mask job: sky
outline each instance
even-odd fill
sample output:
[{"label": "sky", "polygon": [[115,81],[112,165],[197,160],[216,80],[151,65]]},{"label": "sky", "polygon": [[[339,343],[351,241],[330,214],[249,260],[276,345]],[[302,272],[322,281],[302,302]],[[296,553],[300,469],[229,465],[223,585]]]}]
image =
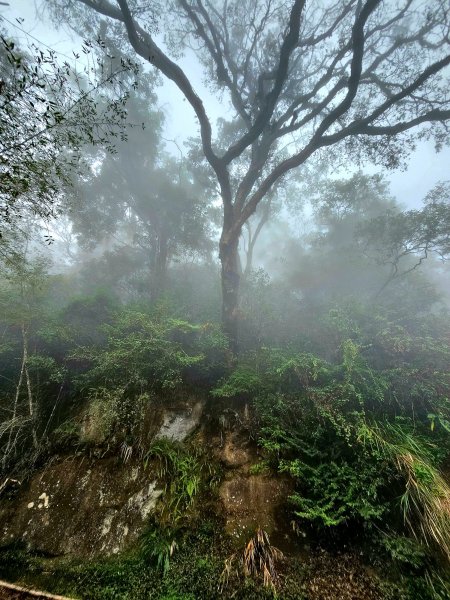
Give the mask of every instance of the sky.
[{"label": "sky", "polygon": [[[409,208],[419,208],[426,194],[438,181],[450,180],[450,148],[446,148],[437,155],[432,142],[422,142],[410,157],[406,171],[384,172],[391,184],[391,191],[401,204]],[[35,0],[3,0],[9,2],[9,6],[0,6],[0,16],[4,17],[3,25],[22,41],[30,37],[6,21],[6,19],[17,26],[16,17],[25,19],[20,27],[30,35],[59,52],[71,57],[73,49],[79,49],[80,41],[73,34],[61,29],[57,31],[49,21],[44,23],[37,17]],[[158,93],[159,104],[166,116],[164,137],[167,141],[167,149],[177,155],[183,148],[183,143],[187,138],[198,135],[199,129],[192,109],[173,82],[165,80]],[[223,106],[205,90],[202,81],[202,70],[192,53],[179,62],[188,75],[194,87],[204,99],[208,115],[213,125],[219,116],[223,116]],[[375,168],[367,167],[368,172],[376,172]],[[349,164],[349,173],[355,170]]]}]

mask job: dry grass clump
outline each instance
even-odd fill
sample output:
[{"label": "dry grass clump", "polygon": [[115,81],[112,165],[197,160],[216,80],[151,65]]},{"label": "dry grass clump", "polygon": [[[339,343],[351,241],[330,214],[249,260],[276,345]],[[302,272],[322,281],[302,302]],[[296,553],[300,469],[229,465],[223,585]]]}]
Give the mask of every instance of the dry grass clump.
[{"label": "dry grass clump", "polygon": [[276,563],[283,558],[282,552],[278,549],[270,544],[269,534],[259,527],[254,535],[245,546],[241,552],[235,553],[225,560],[225,564],[224,569],[221,575],[220,592],[226,587],[232,575],[234,574],[239,577],[241,573],[246,577],[250,576],[257,578],[262,577],[264,586],[275,588],[279,577],[276,568]]},{"label": "dry grass clump", "polygon": [[433,460],[429,450],[420,439],[414,436],[400,426],[385,423],[383,427],[375,425],[366,428],[364,432],[364,441],[376,447],[378,451],[394,464],[399,474],[405,480],[405,489],[401,497],[400,504],[404,520],[415,537],[428,545],[433,544],[437,546],[450,562],[450,488],[439,471],[433,464]]},{"label": "dry grass clump", "polygon": [[401,500],[402,509],[405,521],[416,538],[421,539],[427,543],[435,542],[450,561],[450,488],[438,471],[422,459],[410,453],[403,453],[396,456],[396,460],[399,471],[405,475],[406,481],[406,488]]}]

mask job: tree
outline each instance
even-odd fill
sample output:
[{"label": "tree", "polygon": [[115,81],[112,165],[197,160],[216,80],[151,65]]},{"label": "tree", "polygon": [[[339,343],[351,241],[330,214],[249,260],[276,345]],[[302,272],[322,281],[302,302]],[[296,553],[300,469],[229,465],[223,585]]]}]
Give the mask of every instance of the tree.
[{"label": "tree", "polygon": [[248,277],[253,269],[253,260],[255,247],[263,229],[270,219],[274,211],[273,206],[274,194],[272,193],[267,195],[266,201],[261,205],[259,213],[254,213],[257,217],[256,224],[252,224],[251,219],[247,220],[245,224],[246,234],[242,236],[244,240],[245,265],[243,269],[243,276]]},{"label": "tree", "polygon": [[[31,375],[31,367],[33,351],[30,346],[30,331],[43,315],[42,302],[43,289],[47,278],[47,265],[45,259],[37,257],[30,261],[27,255],[28,240],[22,238],[15,242],[22,247],[20,252],[16,250],[15,260],[1,266],[2,278],[0,282],[0,303],[4,332],[8,331],[9,343],[3,343],[0,348],[0,354],[8,353],[15,344],[20,348],[20,365],[18,371],[14,374],[17,378],[14,388],[5,394],[5,402],[2,408],[3,418],[0,429],[0,447],[1,465],[3,469],[17,452],[17,447],[24,437],[27,442],[30,438],[34,453],[38,451],[38,426],[39,408]],[[2,357],[6,364],[9,362]]]},{"label": "tree", "polygon": [[444,262],[450,255],[450,182],[443,182],[438,184],[429,192],[424,200],[425,207],[420,210],[412,210],[401,212],[387,211],[383,214],[360,223],[356,233],[362,252],[379,265],[387,265],[390,269],[389,274],[380,291],[384,289],[391,281],[407,274],[419,267],[430,255],[434,255]]},{"label": "tree", "polygon": [[[124,108],[129,93],[122,82],[124,74],[134,78],[137,73],[135,64],[125,60],[113,67],[109,62],[96,62],[95,67],[88,63],[80,73],[67,62],[60,64],[54,51],[44,51],[33,44],[30,56],[17,49],[13,41],[1,36],[0,81],[0,206],[2,250],[4,254],[8,245],[8,235],[20,227],[20,221],[27,213],[47,222],[58,213],[62,192],[70,182],[70,173],[79,168],[80,150],[86,143],[99,144],[113,152],[115,137],[126,137],[127,114]],[[84,55],[89,55],[95,43],[87,41],[83,47]],[[103,46],[99,39],[95,45]]]},{"label": "tree", "polygon": [[291,248],[281,269],[284,273],[285,278],[295,286],[307,303],[313,306],[324,301],[352,296],[359,299],[372,297],[386,279],[386,267],[368,260],[366,253],[361,248],[361,244],[357,234],[361,225],[379,217],[387,212],[399,212],[394,199],[390,194],[387,182],[381,175],[365,175],[359,171],[347,179],[329,179],[306,191],[306,197],[313,210],[310,233],[291,240]]},{"label": "tree", "polygon": [[116,246],[125,244],[129,249],[135,249],[142,257],[144,271],[150,272],[150,281],[146,282],[145,289],[151,291],[151,297],[155,300],[166,290],[168,266],[172,260],[187,254],[204,255],[211,251],[209,208],[202,192],[190,176],[185,164],[167,156],[159,156],[159,165],[150,164],[144,159],[145,149],[128,151],[126,144],[120,146],[117,155],[107,158],[91,181],[86,182],[81,190],[82,200],[82,210],[73,212],[74,224],[82,242],[98,241],[113,236],[112,242]]},{"label": "tree", "polygon": [[[226,91],[232,107],[233,142],[224,148],[212,139],[212,127],[203,103],[185,72],[158,44],[152,32],[158,15],[145,3],[117,0],[118,5],[107,0],[74,0],[124,25],[130,42],[136,53],[176,84],[192,107],[199,122],[203,152],[216,177],[223,205],[223,227],[220,242],[224,328],[236,348],[238,334],[238,298],[240,275],[238,245],[242,229],[267,194],[289,171],[305,164],[314,154],[338,145],[352,158],[368,158],[389,167],[398,166],[413,146],[415,137],[434,138],[439,146],[448,142],[448,133],[443,124],[450,119],[448,68],[450,64],[450,9],[447,2],[437,0],[426,7],[416,0],[337,0],[320,3],[303,0],[236,0],[221,2],[210,0],[179,0],[169,3],[165,33],[178,46],[190,47],[203,65],[212,88],[222,97]],[[292,140],[287,156],[280,152],[282,141]],[[61,0],[60,5],[67,10],[71,3]]]},{"label": "tree", "polygon": [[127,102],[128,120],[133,123],[142,123],[143,127],[137,127],[130,131],[127,140],[116,142],[114,154],[105,154],[100,150],[89,161],[96,166],[76,184],[77,194],[66,201],[74,210],[69,211],[79,240],[85,246],[111,239],[114,246],[125,246],[137,259],[136,250],[142,259],[141,269],[150,273],[150,282],[146,276],[145,289],[151,291],[152,298],[156,299],[165,291],[168,268],[171,260],[186,253],[204,254],[210,251],[208,202],[200,186],[188,169],[187,161],[178,161],[162,150],[161,136],[162,114],[154,109],[155,99],[152,93],[153,82],[144,73],[141,77],[139,90],[132,93]]}]

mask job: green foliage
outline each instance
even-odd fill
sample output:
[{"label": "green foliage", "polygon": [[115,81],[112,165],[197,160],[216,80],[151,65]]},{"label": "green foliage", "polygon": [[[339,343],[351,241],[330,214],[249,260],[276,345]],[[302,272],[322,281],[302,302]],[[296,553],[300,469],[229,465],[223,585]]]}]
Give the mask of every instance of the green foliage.
[{"label": "green foliage", "polygon": [[39,332],[41,336],[50,347],[55,345],[58,350],[69,353],[71,349],[86,345],[93,346],[105,344],[105,335],[101,329],[104,325],[112,323],[119,306],[116,298],[104,290],[98,289],[95,293],[85,296],[72,296],[67,303],[62,306],[56,318],[42,325]]},{"label": "green foliage", "polygon": [[125,394],[123,388],[112,389],[108,388],[96,388],[89,393],[87,409],[84,415],[81,441],[100,444],[105,441],[112,442],[126,438],[130,431],[134,431],[134,439],[137,438],[146,405],[151,399],[146,393],[131,398]]},{"label": "green foliage", "polygon": [[103,325],[106,338],[105,348],[84,347],[74,352],[73,358],[79,360],[89,360],[92,365],[91,369],[80,378],[80,385],[84,388],[98,385],[119,386],[129,389],[139,390],[145,387],[173,389],[181,384],[186,370],[204,361],[204,355],[197,352],[191,353],[184,348],[184,340],[199,331],[200,327],[192,325],[184,321],[167,318],[155,321],[150,315],[135,311],[125,310],[117,315],[111,324]]},{"label": "green foliage", "polygon": [[[0,564],[0,577],[54,593],[90,600],[177,600],[232,598],[239,600],[260,600],[274,598],[273,590],[250,578],[230,578],[228,587],[219,592],[218,585],[226,554],[230,550],[221,547],[221,539],[199,533],[179,535],[177,551],[172,554],[169,570],[165,572],[158,565],[157,557],[140,551],[102,559],[78,560],[63,558],[48,558],[30,555],[19,549],[2,549]],[[382,581],[383,597],[387,600],[448,600],[448,584],[437,570],[429,570],[424,576],[414,572],[411,576],[397,578],[395,584],[388,580]],[[281,600],[303,600],[309,597],[304,584],[310,580],[311,572],[303,561],[291,560],[287,557],[282,569],[277,596]]]},{"label": "green foliage", "polygon": [[114,390],[110,390],[103,388],[96,388],[88,398],[88,407],[85,419],[86,423],[83,434],[82,441],[90,441],[98,443],[102,442],[111,435],[119,417],[119,409],[121,400],[123,395],[123,390],[119,389]]},{"label": "green foliage", "polygon": [[52,446],[55,450],[62,449],[66,450],[71,447],[75,446],[80,440],[80,425],[72,420],[69,420],[62,423],[51,432],[51,442]]},{"label": "green foliage", "polygon": [[144,558],[154,560],[157,568],[166,574],[169,569],[171,558],[178,547],[175,537],[176,533],[170,528],[163,529],[158,527],[153,527],[143,534],[141,542],[141,551]]},{"label": "green foliage", "polygon": [[407,590],[409,593],[409,598],[412,600],[419,598],[422,600],[447,600],[450,596],[450,586],[448,580],[437,570],[427,571],[424,577],[412,577],[407,580]]},{"label": "green foliage", "polygon": [[375,446],[378,451],[385,454],[386,458],[391,461],[404,481],[404,489],[400,499],[400,506],[405,522],[415,537],[428,544],[433,543],[450,559],[450,487],[436,467],[436,457],[440,454],[435,452],[434,444],[427,440],[424,435],[417,435],[408,424],[384,424],[384,426],[374,426],[365,437],[366,442]]},{"label": "green foliage", "polygon": [[263,349],[261,353],[252,356],[214,391],[215,395],[238,395],[244,391],[256,395],[256,407],[261,423],[259,431],[261,445],[282,472],[288,473],[298,481],[298,490],[291,498],[298,516],[326,526],[337,525],[352,519],[367,521],[379,518],[386,509],[381,490],[386,483],[387,474],[380,461],[367,461],[367,452],[359,457],[356,450],[358,425],[364,420],[364,392],[369,393],[368,382],[372,383],[373,375],[360,359],[358,346],[348,339],[343,345],[341,366],[335,367],[313,355],[289,353],[278,350]]},{"label": "green foliage", "polygon": [[392,560],[401,564],[410,566],[416,569],[422,568],[426,562],[427,558],[427,549],[415,539],[401,535],[391,534],[380,534],[379,541],[381,546],[389,555]]},{"label": "green foliage", "polygon": [[267,460],[261,460],[260,461],[250,466],[249,470],[250,474],[256,475],[261,474],[268,474],[270,471],[270,466]]},{"label": "green foliage", "polygon": [[[218,312],[212,300],[212,284],[201,279],[208,268],[180,268],[167,294],[152,305],[121,305],[119,299],[129,298],[113,281],[119,271],[108,273],[108,289],[82,297],[60,289],[78,290],[75,280],[49,276],[46,260],[20,260],[2,275],[0,301],[5,336],[1,345],[2,377],[0,384],[4,414],[10,414],[18,386],[17,419],[0,423],[0,442],[8,444],[9,431],[20,432],[21,445],[9,454],[26,454],[34,427],[41,455],[97,444],[128,459],[135,446],[141,451],[149,445],[143,433],[150,404],[182,393],[210,389],[210,415],[218,403],[223,425],[230,414],[237,424],[243,401],[249,408],[245,422],[250,438],[257,441],[262,459],[250,468],[250,474],[280,474],[291,479],[290,515],[324,540],[347,540],[350,530],[363,547],[374,544],[402,576],[417,575],[417,581],[408,580],[412,598],[445,598],[445,585],[434,568],[434,551],[450,556],[449,487],[441,471],[450,452],[450,357],[448,315],[438,312],[433,294],[421,279],[405,279],[379,301],[361,301],[348,296],[336,302],[313,267],[327,261],[339,245],[340,257],[349,255],[338,235],[353,230],[358,215],[341,220],[336,211],[350,212],[351,202],[337,207],[331,194],[327,210],[321,212],[329,234],[315,242],[314,259],[304,265],[311,279],[298,285],[279,284],[260,271],[247,281],[242,311],[243,354],[232,358],[226,338],[217,322],[192,323],[192,315],[211,318]],[[225,555],[209,538],[200,551],[189,546],[190,530],[202,520],[203,501],[219,478],[218,470],[201,451],[159,438],[148,450],[144,460],[156,467],[164,492],[155,521],[143,538],[138,555],[67,568],[54,588],[85,595],[88,584],[90,598],[216,598],[218,577]],[[233,597],[263,598],[268,593],[247,580],[229,591]],[[36,415],[30,420],[25,372],[19,387],[20,365],[25,343],[28,349],[26,363]],[[353,283],[354,271],[341,265],[339,290],[350,282],[361,289],[364,276]],[[299,598],[303,593],[297,579],[292,590],[286,590],[286,598]],[[39,571],[38,560],[17,561],[35,574]],[[211,266],[207,277],[215,276],[215,266]]]},{"label": "green foliage", "polygon": [[266,393],[276,393],[282,390],[294,389],[300,385],[308,385],[309,381],[324,380],[328,374],[326,363],[313,354],[291,352],[276,348],[262,347],[260,351],[248,354],[243,356],[234,371],[221,381],[212,391],[212,396],[230,398],[245,395],[257,396]]},{"label": "green foliage", "polygon": [[[125,136],[127,121],[125,106],[128,94],[119,80],[128,72],[133,78],[137,73],[137,66],[127,59],[118,67],[95,60],[91,55],[96,45],[87,40],[82,47],[88,61],[82,73],[71,67],[68,62],[59,63],[56,52],[31,45],[29,55],[18,49],[13,41],[2,36],[0,40],[0,67],[2,86],[0,105],[0,119],[2,130],[0,145],[0,211],[2,223],[2,248],[15,251],[10,235],[15,233],[20,219],[35,216],[47,221],[59,213],[61,193],[70,180],[70,173],[79,169],[81,149],[86,143],[97,144],[112,150],[114,137]],[[101,88],[106,93],[100,95]]]},{"label": "green foliage", "polygon": [[28,362],[30,373],[41,378],[44,383],[57,383],[61,384],[67,378],[67,369],[56,361],[53,357],[42,355],[36,353],[31,355]]},{"label": "green foliage", "polygon": [[[233,373],[219,383],[213,392],[216,397],[253,397],[257,418],[257,433],[268,463],[294,478],[296,488],[290,499],[296,516],[322,529],[352,523],[355,528],[369,528],[387,522],[398,528],[400,516],[412,532],[426,544],[432,541],[447,555],[450,530],[449,491],[437,467],[448,455],[450,444],[445,426],[448,415],[448,405],[441,393],[448,388],[449,380],[443,364],[448,349],[433,338],[434,370],[418,370],[404,361],[414,345],[414,356],[431,349],[426,336],[413,335],[398,328],[399,339],[381,334],[379,338],[395,352],[395,363],[380,362],[381,352],[366,342],[367,318],[364,328],[354,325],[355,315],[351,319],[341,310],[330,314],[326,325],[342,336],[351,332],[354,338],[343,338],[335,355],[339,359],[333,364],[313,354],[267,348],[246,355]],[[408,395],[416,398],[414,413],[406,401]],[[427,412],[433,407],[439,407],[439,412]]]},{"label": "green foliage", "polygon": [[236,397],[249,396],[256,393],[261,385],[261,377],[251,368],[245,365],[240,365],[233,373],[222,382],[222,384],[214,388],[212,395],[216,397],[229,398]]},{"label": "green foliage", "polygon": [[380,519],[386,511],[386,502],[381,492],[388,480],[386,469],[381,465],[367,460],[365,456],[361,461],[343,462],[325,462],[316,466],[312,466],[298,460],[280,462],[280,471],[289,473],[298,480],[302,492],[293,494],[290,499],[294,506],[296,515],[301,518],[326,527],[339,525],[351,521],[359,521],[368,522]]},{"label": "green foliage", "polygon": [[161,506],[162,519],[171,523],[176,523],[193,503],[200,491],[205,488],[205,479],[209,486],[213,486],[217,481],[218,474],[217,469],[200,450],[190,450],[181,444],[165,438],[160,438],[153,443],[145,456],[146,463],[153,459],[157,460],[159,477],[165,484],[165,491],[164,500]]}]

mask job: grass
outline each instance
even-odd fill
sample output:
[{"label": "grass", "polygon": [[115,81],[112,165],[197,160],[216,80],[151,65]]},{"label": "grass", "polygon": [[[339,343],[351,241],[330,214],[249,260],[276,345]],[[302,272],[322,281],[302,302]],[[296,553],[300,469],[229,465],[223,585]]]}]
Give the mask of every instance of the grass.
[{"label": "grass", "polygon": [[428,545],[436,545],[450,564],[450,488],[439,471],[433,464],[432,448],[425,445],[417,435],[413,435],[399,425],[386,423],[381,426],[375,425],[366,428],[363,433],[365,441],[373,446],[395,465],[398,473],[404,482],[404,491],[400,498],[400,508],[405,522],[414,537]]},{"label": "grass", "polygon": [[406,481],[406,489],[401,498],[401,506],[405,521],[416,538],[421,539],[428,543],[435,543],[441,550],[450,562],[450,488],[436,469],[422,459],[410,453],[399,453],[396,458],[399,471],[405,475]]},{"label": "grass", "polygon": [[193,504],[195,499],[201,491],[213,488],[220,481],[220,474],[216,465],[212,463],[210,459],[199,450],[191,450],[184,445],[165,438],[161,438],[153,443],[145,456],[146,465],[150,460],[157,460],[157,473],[159,478],[165,486],[164,502],[161,506],[163,513],[162,520],[175,524]]},{"label": "grass", "polygon": [[191,506],[200,489],[205,466],[198,453],[190,452],[182,445],[162,437],[153,443],[145,457],[145,462],[156,458],[158,465],[158,476],[165,484],[164,513],[167,519],[174,522],[178,520],[185,510]]}]

